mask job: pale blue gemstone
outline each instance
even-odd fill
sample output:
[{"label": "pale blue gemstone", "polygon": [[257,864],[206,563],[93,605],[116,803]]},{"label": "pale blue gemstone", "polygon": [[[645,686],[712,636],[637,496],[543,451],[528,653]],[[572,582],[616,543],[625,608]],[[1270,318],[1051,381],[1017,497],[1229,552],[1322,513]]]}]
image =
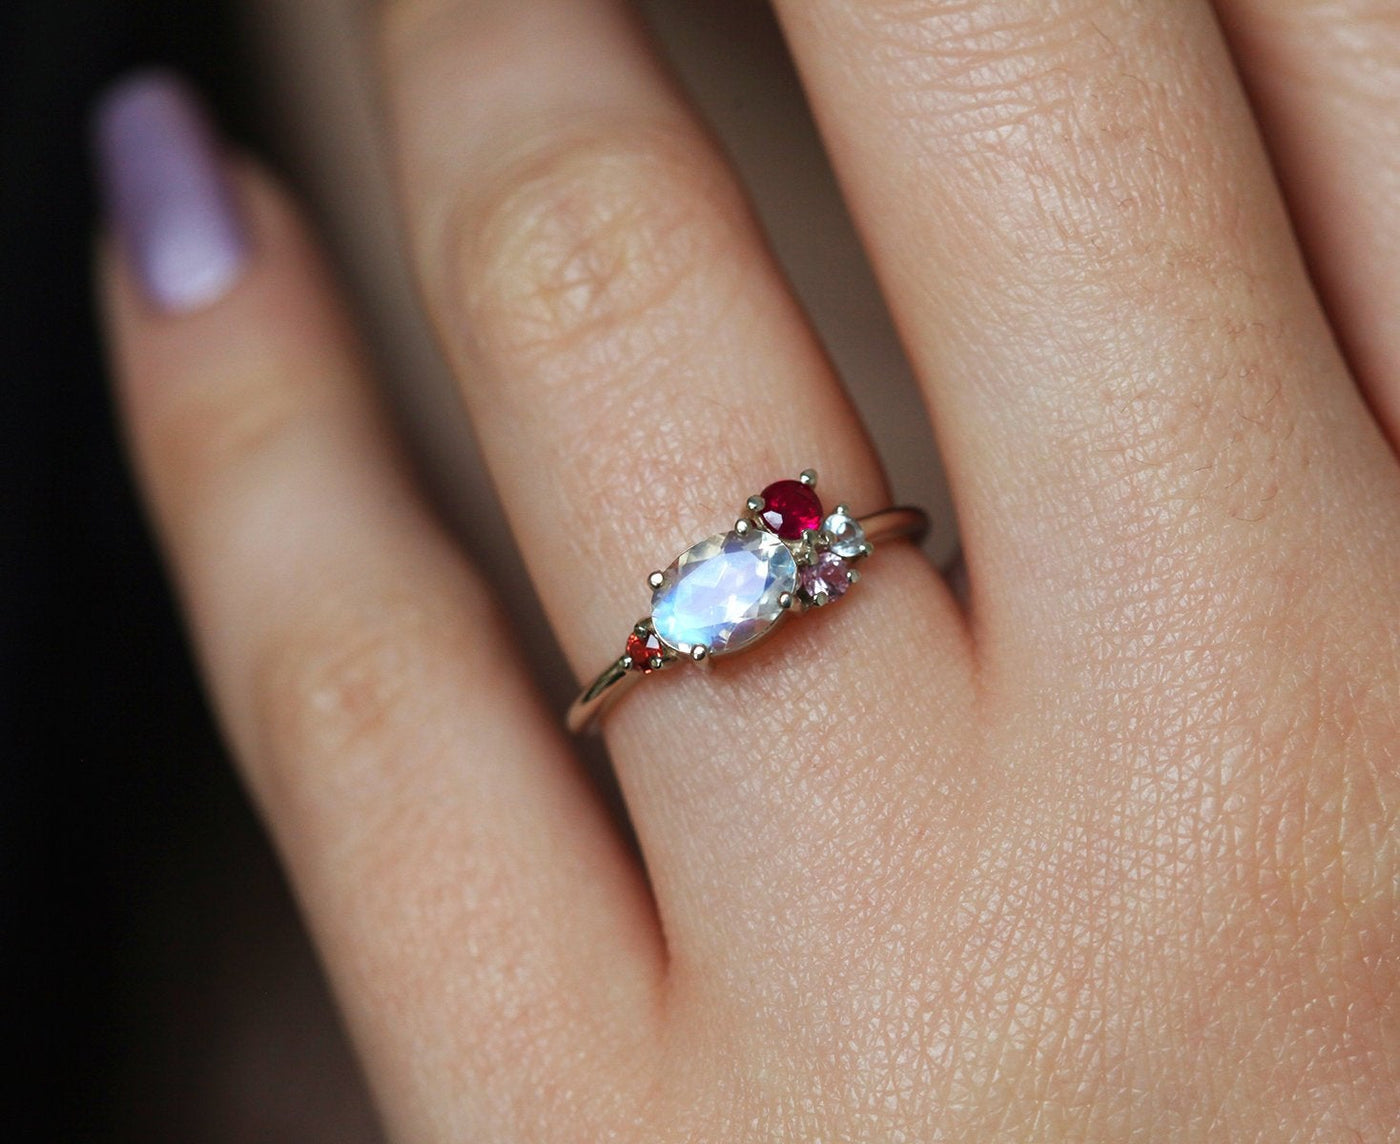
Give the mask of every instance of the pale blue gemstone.
[{"label": "pale blue gemstone", "polygon": [[753,528],[741,536],[734,532],[709,537],[686,550],[663,574],[662,584],[653,593],[651,617],[655,632],[662,642],[684,654],[701,644],[716,656],[739,649],[762,636],[783,613],[780,598],[795,591],[798,570],[790,549],[775,535]]},{"label": "pale blue gemstone", "polygon": [[837,511],[829,515],[824,522],[822,528],[830,537],[829,550],[841,557],[849,559],[858,557],[865,553],[866,537],[862,527],[858,521],[845,512]]}]

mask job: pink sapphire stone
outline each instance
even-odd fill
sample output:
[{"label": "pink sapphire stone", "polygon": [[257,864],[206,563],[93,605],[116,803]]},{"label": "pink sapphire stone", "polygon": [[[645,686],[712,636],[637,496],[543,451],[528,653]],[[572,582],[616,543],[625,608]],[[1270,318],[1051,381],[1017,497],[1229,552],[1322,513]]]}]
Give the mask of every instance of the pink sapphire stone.
[{"label": "pink sapphire stone", "polygon": [[814,562],[799,569],[799,578],[802,589],[810,600],[823,594],[828,601],[840,598],[850,586],[849,573],[845,560],[830,551],[820,554]]},{"label": "pink sapphire stone", "polygon": [[820,527],[823,516],[821,503],[814,490],[797,480],[781,480],[771,484],[760,493],[765,505],[759,516],[770,531],[783,540],[800,540],[806,530],[814,530]]}]

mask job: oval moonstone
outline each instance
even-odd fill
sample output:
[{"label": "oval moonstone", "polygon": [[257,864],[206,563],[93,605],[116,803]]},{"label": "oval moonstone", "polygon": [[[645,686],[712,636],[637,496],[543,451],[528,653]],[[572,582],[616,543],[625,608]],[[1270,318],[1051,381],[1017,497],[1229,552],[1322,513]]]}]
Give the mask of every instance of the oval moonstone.
[{"label": "oval moonstone", "polygon": [[732,532],[708,537],[685,551],[663,573],[662,584],[653,592],[651,618],[656,635],[666,644],[683,654],[702,644],[715,656],[736,650],[761,637],[784,612],[779,597],[796,590],[797,566],[791,551],[776,536],[755,528],[742,535]]}]

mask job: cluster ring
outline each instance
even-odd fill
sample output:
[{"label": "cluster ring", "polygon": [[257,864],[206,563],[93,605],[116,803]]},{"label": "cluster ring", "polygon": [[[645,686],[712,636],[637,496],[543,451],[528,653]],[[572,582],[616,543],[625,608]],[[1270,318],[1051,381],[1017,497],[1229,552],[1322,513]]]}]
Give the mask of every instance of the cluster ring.
[{"label": "cluster ring", "polygon": [[666,570],[651,572],[646,581],[652,593],[652,611],[634,626],[622,651],[572,703],[566,723],[575,734],[592,728],[603,713],[645,676],[688,662],[704,665],[746,648],[772,633],[786,616],[824,607],[842,598],[861,577],[861,564],[872,555],[876,542],[901,537],[923,538],[929,521],[923,510],[899,505],[857,518],[844,503],[826,514],[816,493],[817,473],[808,468],[795,480],[779,480],[746,500],[743,512],[729,532],[713,535],[686,549]]}]

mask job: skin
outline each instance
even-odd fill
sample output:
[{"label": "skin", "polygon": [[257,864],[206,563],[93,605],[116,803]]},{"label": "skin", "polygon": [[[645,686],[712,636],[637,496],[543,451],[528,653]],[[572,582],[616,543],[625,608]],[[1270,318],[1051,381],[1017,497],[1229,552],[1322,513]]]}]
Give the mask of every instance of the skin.
[{"label": "skin", "polygon": [[[110,251],[100,270],[125,421],[215,701],[303,905],[392,1136],[411,1141],[1400,1141],[1400,350],[1393,301],[1400,286],[1400,11],[1382,2],[1133,0],[780,0],[776,5],[830,153],[925,395],[956,501],[970,587],[966,607],[909,545],[885,545],[850,598],[718,669],[656,677],[606,720],[606,739],[641,853],[628,847],[539,697],[486,583],[424,505],[382,417],[356,336],[289,197],[254,166],[238,175],[258,252],[236,289],[207,310],[174,318],[151,310]],[[877,459],[714,148],[624,10],[608,0],[397,0],[378,14],[406,232],[426,300],[562,654],[582,680],[619,652],[649,569],[730,520],[747,492],[812,464],[826,491],[868,512],[887,497]]]}]

